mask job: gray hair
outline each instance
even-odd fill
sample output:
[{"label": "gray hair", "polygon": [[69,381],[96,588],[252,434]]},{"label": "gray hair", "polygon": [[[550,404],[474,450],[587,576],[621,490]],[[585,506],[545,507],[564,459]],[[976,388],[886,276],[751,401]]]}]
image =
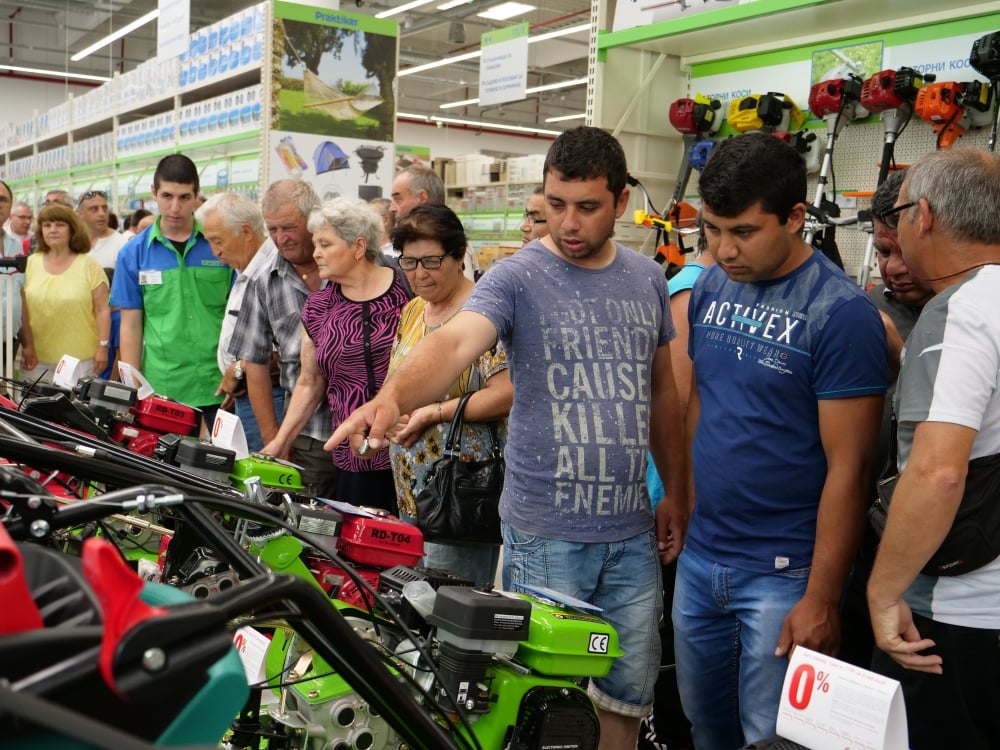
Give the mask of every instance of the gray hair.
[{"label": "gray hair", "polygon": [[271,184],[266,190],[262,199],[262,210],[264,214],[272,214],[287,205],[293,205],[298,209],[302,216],[308,219],[312,212],[321,205],[321,200],[312,185],[304,180],[294,179],[282,179]]},{"label": "gray hair", "polygon": [[381,197],[372,199],[369,202],[381,216],[383,221],[388,220],[390,230],[396,226],[396,217],[394,213],[390,211],[391,200],[387,198]]},{"label": "gray hair", "polygon": [[410,193],[415,194],[422,190],[428,195],[427,202],[444,206],[446,200],[444,183],[439,175],[430,168],[419,164],[415,164],[402,169],[399,174],[408,174]]},{"label": "gray hair", "polygon": [[210,214],[217,213],[225,227],[234,235],[238,234],[244,225],[248,225],[255,236],[260,237],[266,236],[263,217],[260,210],[254,202],[243,196],[236,193],[220,193],[212,196],[201,206],[196,210],[195,215],[199,222],[203,222]]},{"label": "gray hair", "polygon": [[871,200],[870,210],[874,218],[881,220],[894,206],[897,201],[900,188],[906,176],[906,169],[902,169],[890,173],[880,186],[876,188]]},{"label": "gray hair", "polygon": [[319,208],[313,210],[308,219],[308,230],[313,233],[322,228],[329,228],[349,244],[360,238],[366,241],[366,258],[370,261],[374,261],[380,251],[380,245],[384,227],[381,218],[374,208],[364,201],[357,201],[341,197],[324,202]]},{"label": "gray hair", "polygon": [[[946,234],[959,241],[1000,245],[1000,154],[967,147],[952,147],[931,152],[908,169],[903,186],[908,201],[915,202],[925,198]],[[907,211],[912,215],[916,206]]]},{"label": "gray hair", "polygon": [[11,210],[12,212],[19,207],[23,207],[28,209],[34,217],[34,210],[30,204],[23,200],[17,200],[12,203]]}]

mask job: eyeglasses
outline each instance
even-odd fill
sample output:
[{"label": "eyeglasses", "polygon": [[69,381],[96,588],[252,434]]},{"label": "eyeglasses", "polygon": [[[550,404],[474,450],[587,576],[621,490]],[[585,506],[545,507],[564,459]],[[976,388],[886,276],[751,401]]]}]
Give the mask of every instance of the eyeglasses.
[{"label": "eyeglasses", "polygon": [[78,208],[84,202],[91,199],[100,197],[106,200],[109,198],[105,191],[93,190],[95,191],[87,191],[80,196],[78,200]]},{"label": "eyeglasses", "polygon": [[530,225],[544,224],[548,222],[546,219],[541,217],[536,214],[529,212],[524,212],[524,221]]},{"label": "eyeglasses", "polygon": [[435,256],[425,256],[420,258],[416,258],[407,256],[400,256],[398,260],[400,268],[406,271],[415,270],[418,264],[422,265],[426,270],[434,270],[440,268],[444,258],[449,256],[446,254]]},{"label": "eyeglasses", "polygon": [[904,211],[917,205],[917,202],[908,202],[900,205],[895,206],[876,218],[883,222],[889,229],[896,230],[899,226],[900,214]]}]

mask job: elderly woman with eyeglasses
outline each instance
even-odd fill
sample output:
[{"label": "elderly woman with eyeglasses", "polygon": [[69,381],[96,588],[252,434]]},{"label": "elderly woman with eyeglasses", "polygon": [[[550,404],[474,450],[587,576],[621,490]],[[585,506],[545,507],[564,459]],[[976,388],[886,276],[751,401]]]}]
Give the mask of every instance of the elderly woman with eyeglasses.
[{"label": "elderly woman with eyeglasses", "polygon": [[[277,436],[262,449],[265,454],[289,459],[292,442],[314,411],[321,398],[327,398],[331,411],[333,427],[374,396],[385,378],[400,313],[410,298],[399,270],[376,264],[383,232],[382,218],[370,205],[341,198],[325,202],[308,217],[319,276],[329,282],[326,287],[308,296],[302,312],[301,370]],[[332,460],[338,470],[336,499],[354,504],[378,507],[393,512],[397,502],[387,453],[367,451],[361,439],[335,447]]]},{"label": "elderly woman with eyeglasses", "polygon": [[[513,392],[504,348],[498,343],[495,349],[484,354],[453,383],[437,401],[405,415],[390,436],[390,452],[401,518],[415,520],[417,513],[415,499],[424,487],[430,467],[442,454],[450,424],[459,400],[466,393],[473,392],[465,408],[461,453],[463,460],[487,460],[493,447],[487,422],[500,422],[499,439],[505,438],[505,422],[512,403]],[[401,254],[398,260],[417,296],[403,310],[389,367],[390,375],[424,336],[448,322],[463,306],[475,286],[462,272],[468,244],[461,221],[448,207],[424,203],[412,209],[395,227],[390,235],[394,248]],[[474,581],[478,585],[492,586],[499,557],[499,546],[469,546],[456,539],[454,544],[425,542],[424,566],[449,570]]]},{"label": "elderly woman with eyeglasses", "polygon": [[59,360],[66,354],[82,361],[81,375],[98,374],[105,369],[109,358],[110,314],[108,304],[108,279],[102,267],[89,253],[91,245],[86,229],[73,209],[62,205],[52,205],[43,207],[37,218],[37,251],[28,258],[22,297],[22,323],[20,332],[22,365],[21,378],[29,382],[40,378],[50,381]]}]

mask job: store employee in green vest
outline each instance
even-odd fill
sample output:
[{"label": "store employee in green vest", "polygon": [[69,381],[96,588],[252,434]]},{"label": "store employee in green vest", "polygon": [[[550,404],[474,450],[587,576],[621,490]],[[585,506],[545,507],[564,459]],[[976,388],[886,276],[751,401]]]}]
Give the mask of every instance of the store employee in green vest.
[{"label": "store employee in green vest", "polygon": [[120,360],[140,369],[158,393],[203,410],[206,426],[210,428],[222,397],[215,395],[218,380],[216,350],[234,272],[215,257],[194,216],[200,184],[196,165],[186,156],[175,154],[164,157],[156,167],[152,189],[160,214],[155,223],[128,242],[120,252],[113,281],[111,304],[121,309]]}]

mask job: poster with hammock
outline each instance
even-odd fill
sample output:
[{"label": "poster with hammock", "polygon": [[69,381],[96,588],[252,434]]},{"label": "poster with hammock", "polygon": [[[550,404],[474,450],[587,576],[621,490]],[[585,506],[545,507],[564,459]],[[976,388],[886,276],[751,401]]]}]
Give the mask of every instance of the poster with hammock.
[{"label": "poster with hammock", "polygon": [[395,21],[275,0],[272,35],[272,116],[268,147],[271,179],[290,177],[308,180],[323,199],[342,196],[370,199],[385,196],[391,183],[396,114],[395,83],[398,39],[398,26]]},{"label": "poster with hammock", "polygon": [[273,45],[272,86],[274,101],[272,127],[278,130],[390,142],[394,136],[395,100],[393,83],[395,79],[398,41],[395,33],[377,33],[381,31],[395,31],[397,25],[392,21],[383,29],[384,20],[340,11],[321,11],[313,7],[278,2],[275,8]]}]

